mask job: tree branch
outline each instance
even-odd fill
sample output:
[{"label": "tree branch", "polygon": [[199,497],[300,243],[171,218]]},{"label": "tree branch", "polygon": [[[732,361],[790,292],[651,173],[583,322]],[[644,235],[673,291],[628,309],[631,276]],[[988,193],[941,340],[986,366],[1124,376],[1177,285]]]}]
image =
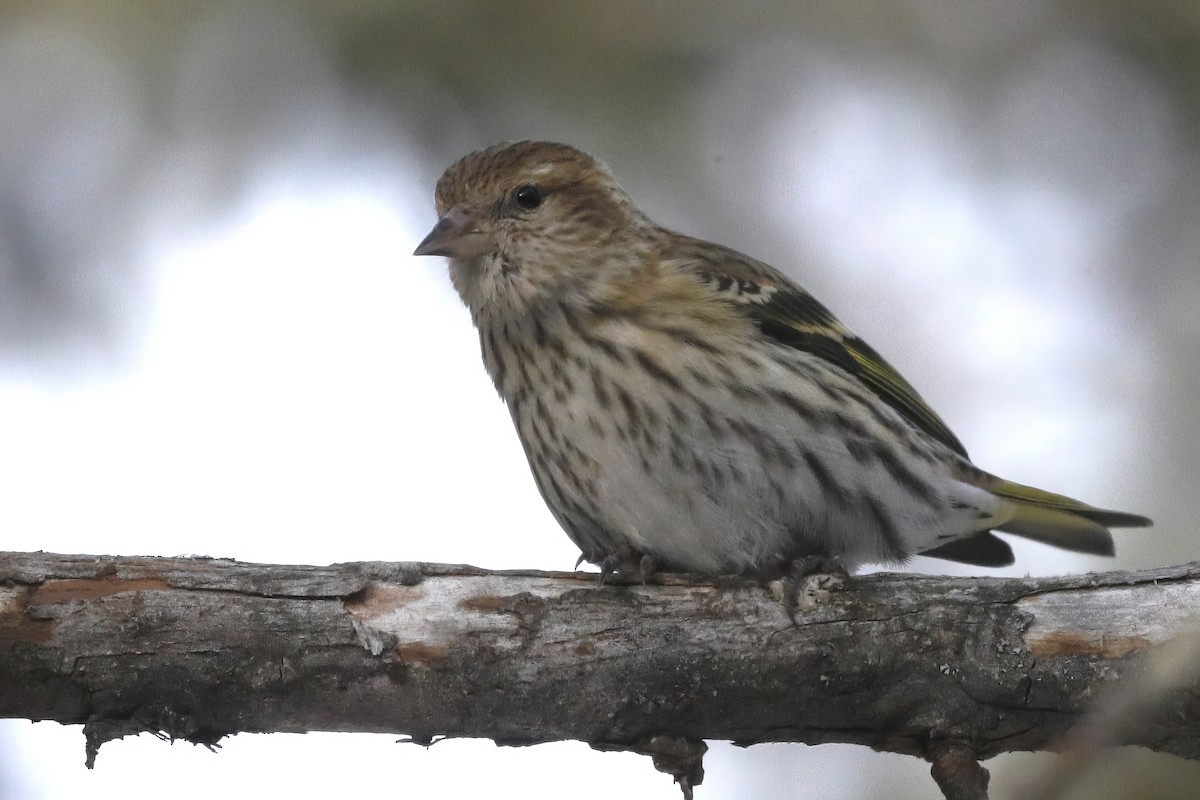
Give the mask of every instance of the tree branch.
[{"label": "tree branch", "polygon": [[[209,746],[230,733],[321,730],[407,733],[419,743],[443,736],[490,738],[504,745],[575,739],[597,746],[650,753],[687,788],[701,777],[702,740],[849,742],[932,760],[938,782],[950,796],[985,797],[987,776],[969,763],[1006,751],[1053,749],[1093,701],[1140,667],[1147,653],[1191,624],[1200,606],[1200,563],[1154,570],[1043,579],[970,579],[884,574],[853,578],[842,588],[831,577],[813,578],[792,621],[783,605],[753,580],[657,576],[651,585],[599,585],[593,573],[488,572],[473,567],[410,563],[358,563],[325,567],[260,565],[200,558],[129,558],[0,553],[0,716],[85,724],[89,767],[103,741],[147,729]],[[1124,721],[1121,742],[1200,759],[1200,701],[1192,683],[1170,689],[1169,712]]]}]

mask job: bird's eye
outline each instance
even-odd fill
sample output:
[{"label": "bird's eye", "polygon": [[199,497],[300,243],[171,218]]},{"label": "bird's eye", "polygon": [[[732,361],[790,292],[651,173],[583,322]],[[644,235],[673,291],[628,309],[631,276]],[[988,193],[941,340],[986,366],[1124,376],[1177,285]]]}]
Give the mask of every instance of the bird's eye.
[{"label": "bird's eye", "polygon": [[540,206],[542,202],[542,194],[535,186],[529,185],[523,185],[516,190],[514,196],[516,201],[519,206],[527,210],[533,210]]}]

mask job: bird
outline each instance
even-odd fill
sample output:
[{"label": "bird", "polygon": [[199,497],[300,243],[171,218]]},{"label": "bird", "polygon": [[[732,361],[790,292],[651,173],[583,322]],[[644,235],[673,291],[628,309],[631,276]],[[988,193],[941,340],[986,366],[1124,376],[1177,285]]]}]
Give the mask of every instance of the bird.
[{"label": "bird", "polygon": [[506,404],[541,496],[585,560],[606,571],[683,572],[705,575],[757,574],[815,559],[852,571],[865,564],[902,565],[918,554],[983,567],[1012,565],[1013,549],[996,531],[1083,553],[1113,555],[1111,528],[1151,525],[1145,516],[1105,509],[997,477],[974,465],[957,436],[895,368],[782,271],[733,249],[663,228],[641,211],[600,160],[567,144],[527,140],[505,142],[467,154],[447,168],[435,187],[437,222],[413,255],[447,257],[450,281],[473,318],[486,371]]}]

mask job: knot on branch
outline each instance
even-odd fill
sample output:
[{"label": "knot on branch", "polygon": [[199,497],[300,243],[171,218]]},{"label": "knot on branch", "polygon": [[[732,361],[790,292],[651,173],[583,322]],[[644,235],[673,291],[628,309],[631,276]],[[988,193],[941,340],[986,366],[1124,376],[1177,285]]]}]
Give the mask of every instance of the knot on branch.
[{"label": "knot on branch", "polygon": [[630,744],[592,743],[593,749],[604,751],[627,751],[650,756],[656,769],[673,776],[675,781],[679,785],[685,800],[693,800],[693,788],[703,782],[703,757],[708,748],[704,741],[677,735],[656,734]]},{"label": "knot on branch", "polygon": [[933,745],[931,749],[931,774],[947,800],[987,800],[987,790],[990,778],[989,771],[979,763],[973,750],[962,742],[942,741]]}]

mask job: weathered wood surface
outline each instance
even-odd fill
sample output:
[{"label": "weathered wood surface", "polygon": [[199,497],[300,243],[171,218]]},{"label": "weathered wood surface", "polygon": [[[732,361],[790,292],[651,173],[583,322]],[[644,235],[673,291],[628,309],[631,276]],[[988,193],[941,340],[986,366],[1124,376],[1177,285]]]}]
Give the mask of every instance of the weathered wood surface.
[{"label": "weathered wood surface", "polygon": [[[1193,623],[1200,608],[1200,563],[1148,571],[1040,579],[971,579],[882,574],[850,579],[844,587],[811,585],[792,623],[781,603],[754,581],[659,576],[651,585],[599,585],[593,573],[488,572],[471,567],[412,563],[356,563],[325,567],[264,565],[198,558],[136,558],[0,553],[0,716],[86,724],[90,759],[107,738],[149,729],[203,744],[239,731],[367,731],[403,733],[422,743],[441,736],[486,737],[509,745],[568,739],[647,752],[694,740],[849,742],[934,759],[949,744],[983,759],[1004,751],[1051,749],[1099,696],[1141,668],[1147,653]],[[1125,742],[1190,758],[1200,758],[1200,695],[1195,684],[1176,689],[1158,711],[1125,725]]]}]

